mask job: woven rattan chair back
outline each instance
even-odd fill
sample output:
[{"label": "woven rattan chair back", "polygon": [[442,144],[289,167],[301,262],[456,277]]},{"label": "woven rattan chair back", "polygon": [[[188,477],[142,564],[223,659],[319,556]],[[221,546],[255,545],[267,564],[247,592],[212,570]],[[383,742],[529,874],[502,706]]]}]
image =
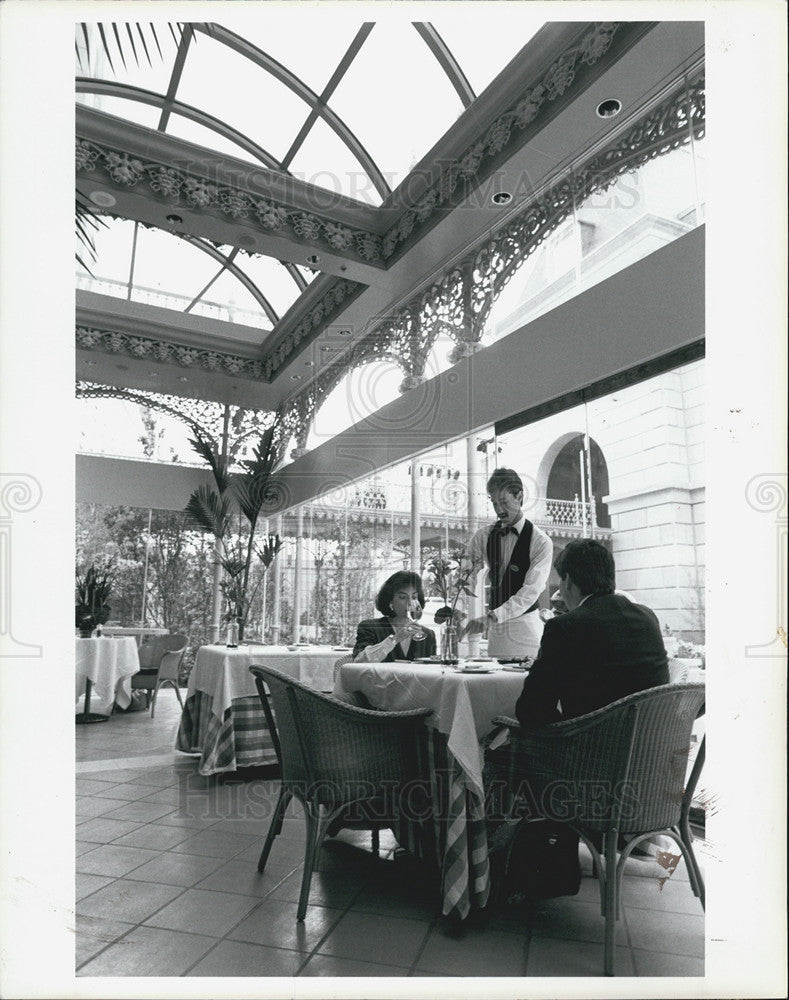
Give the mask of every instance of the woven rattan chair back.
[{"label": "woven rattan chair back", "polygon": [[280,795],[257,869],[263,871],[274,839],[281,831],[284,812],[292,796],[303,802],[307,828],[304,873],[297,920],[304,920],[314,862],[321,844],[330,828],[336,831],[346,824],[347,807],[355,805],[353,826],[377,830],[393,823],[394,790],[412,782],[425,782],[424,721],[431,713],[430,708],[399,712],[380,712],[351,706],[312,689],[274,669],[252,664],[251,668],[280,765],[282,780]]}]

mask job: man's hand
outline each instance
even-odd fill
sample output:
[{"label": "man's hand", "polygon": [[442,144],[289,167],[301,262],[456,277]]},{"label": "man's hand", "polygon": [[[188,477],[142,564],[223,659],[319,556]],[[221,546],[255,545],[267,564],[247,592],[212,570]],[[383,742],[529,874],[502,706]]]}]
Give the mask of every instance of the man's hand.
[{"label": "man's hand", "polygon": [[489,627],[490,621],[487,615],[471,619],[470,618],[463,631],[463,636],[468,635],[475,635],[485,633]]}]

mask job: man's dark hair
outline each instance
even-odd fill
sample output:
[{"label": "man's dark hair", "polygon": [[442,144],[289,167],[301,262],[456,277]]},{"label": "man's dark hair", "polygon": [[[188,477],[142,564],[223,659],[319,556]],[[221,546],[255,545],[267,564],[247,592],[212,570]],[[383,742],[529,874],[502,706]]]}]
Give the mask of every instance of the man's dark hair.
[{"label": "man's dark hair", "polygon": [[555,568],[562,580],[568,576],[584,596],[592,594],[612,594],[615,589],[615,566],[612,553],[600,543],[591,539],[583,539],[570,542],[559,555],[555,562]]},{"label": "man's dark hair", "polygon": [[487,490],[489,493],[493,490],[506,490],[514,495],[524,492],[522,480],[515,470],[503,467],[496,469],[490,477],[487,483]]},{"label": "man's dark hair", "polygon": [[421,578],[416,572],[398,571],[388,578],[381,587],[376,598],[375,607],[384,617],[392,614],[391,603],[394,594],[399,590],[412,588],[416,590],[420,605],[424,608],[425,600],[424,591]]}]

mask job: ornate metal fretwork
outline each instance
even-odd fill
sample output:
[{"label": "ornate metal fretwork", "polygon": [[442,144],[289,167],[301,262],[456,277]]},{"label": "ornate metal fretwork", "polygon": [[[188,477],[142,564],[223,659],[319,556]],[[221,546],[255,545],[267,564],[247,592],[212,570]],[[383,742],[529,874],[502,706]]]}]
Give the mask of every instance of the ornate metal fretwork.
[{"label": "ornate metal fretwork", "polygon": [[[217,445],[222,439],[226,406],[222,403],[185,398],[171,395],[78,381],[76,387],[76,398],[113,398],[125,400],[174,417],[187,425],[192,432],[212,441]],[[275,421],[276,415],[270,411],[250,410],[230,405],[228,427],[228,454],[231,459],[238,454],[243,444],[252,436],[260,433]]]},{"label": "ornate metal fretwork", "polygon": [[439,334],[446,334],[456,342],[450,359],[455,361],[478,350],[489,312],[508,281],[533,251],[592,193],[605,190],[624,174],[650,160],[667,153],[705,134],[704,77],[700,75],[670,95],[607,147],[574,169],[459,263],[450,268],[441,280],[414,296],[402,309],[374,324],[371,333],[356,343],[353,349],[319,375],[310,385],[290,400],[284,411],[284,420],[305,441],[310,420],[328,393],[353,369],[374,360],[391,359],[401,367],[405,376],[401,389],[413,388],[424,379],[424,364]]},{"label": "ornate metal fretwork", "polygon": [[260,198],[249,194],[237,185],[213,183],[197,175],[162,162],[137,157],[119,149],[113,149],[92,140],[76,137],[75,158],[77,173],[98,171],[105,174],[116,184],[131,188],[142,189],[174,206],[184,203],[191,209],[212,212],[233,220],[257,223],[263,231],[290,237],[319,249],[337,251],[374,265],[383,266],[381,237],[376,233],[341,224],[331,218],[289,207],[270,198]]}]

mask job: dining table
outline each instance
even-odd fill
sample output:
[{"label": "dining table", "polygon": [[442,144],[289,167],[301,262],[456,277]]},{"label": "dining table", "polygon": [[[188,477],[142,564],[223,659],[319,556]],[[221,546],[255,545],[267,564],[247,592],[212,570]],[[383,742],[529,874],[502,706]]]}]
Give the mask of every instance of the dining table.
[{"label": "dining table", "polygon": [[186,753],[199,754],[199,772],[204,775],[234,771],[240,768],[276,764],[277,757],[254,680],[249,668],[253,664],[269,666],[317,690],[328,691],[332,689],[335,664],[340,657],[349,653],[350,649],[329,646],[241,644],[236,648],[216,644],[199,647],[189,678],[187,693],[176,740],[176,749]]},{"label": "dining table", "polygon": [[103,637],[76,638],[75,660],[76,698],[77,704],[84,693],[85,699],[83,712],[77,715],[77,722],[93,722],[106,721],[112,713],[115,703],[121,708],[127,708],[131,702],[131,676],[140,670],[137,642],[133,637]]},{"label": "dining table", "polygon": [[[425,721],[429,729],[428,749],[433,811],[434,852],[441,866],[442,913],[464,919],[474,909],[486,906],[490,885],[483,779],[484,751],[481,741],[493,731],[493,719],[501,715],[513,717],[518,696],[522,692],[525,670],[491,661],[460,664],[456,667],[436,663],[398,662],[389,663],[348,662],[340,666],[333,693],[340,700],[351,701],[359,694],[375,709],[394,711],[430,707],[434,713]],[[415,848],[405,824],[399,833],[409,849]]]}]

